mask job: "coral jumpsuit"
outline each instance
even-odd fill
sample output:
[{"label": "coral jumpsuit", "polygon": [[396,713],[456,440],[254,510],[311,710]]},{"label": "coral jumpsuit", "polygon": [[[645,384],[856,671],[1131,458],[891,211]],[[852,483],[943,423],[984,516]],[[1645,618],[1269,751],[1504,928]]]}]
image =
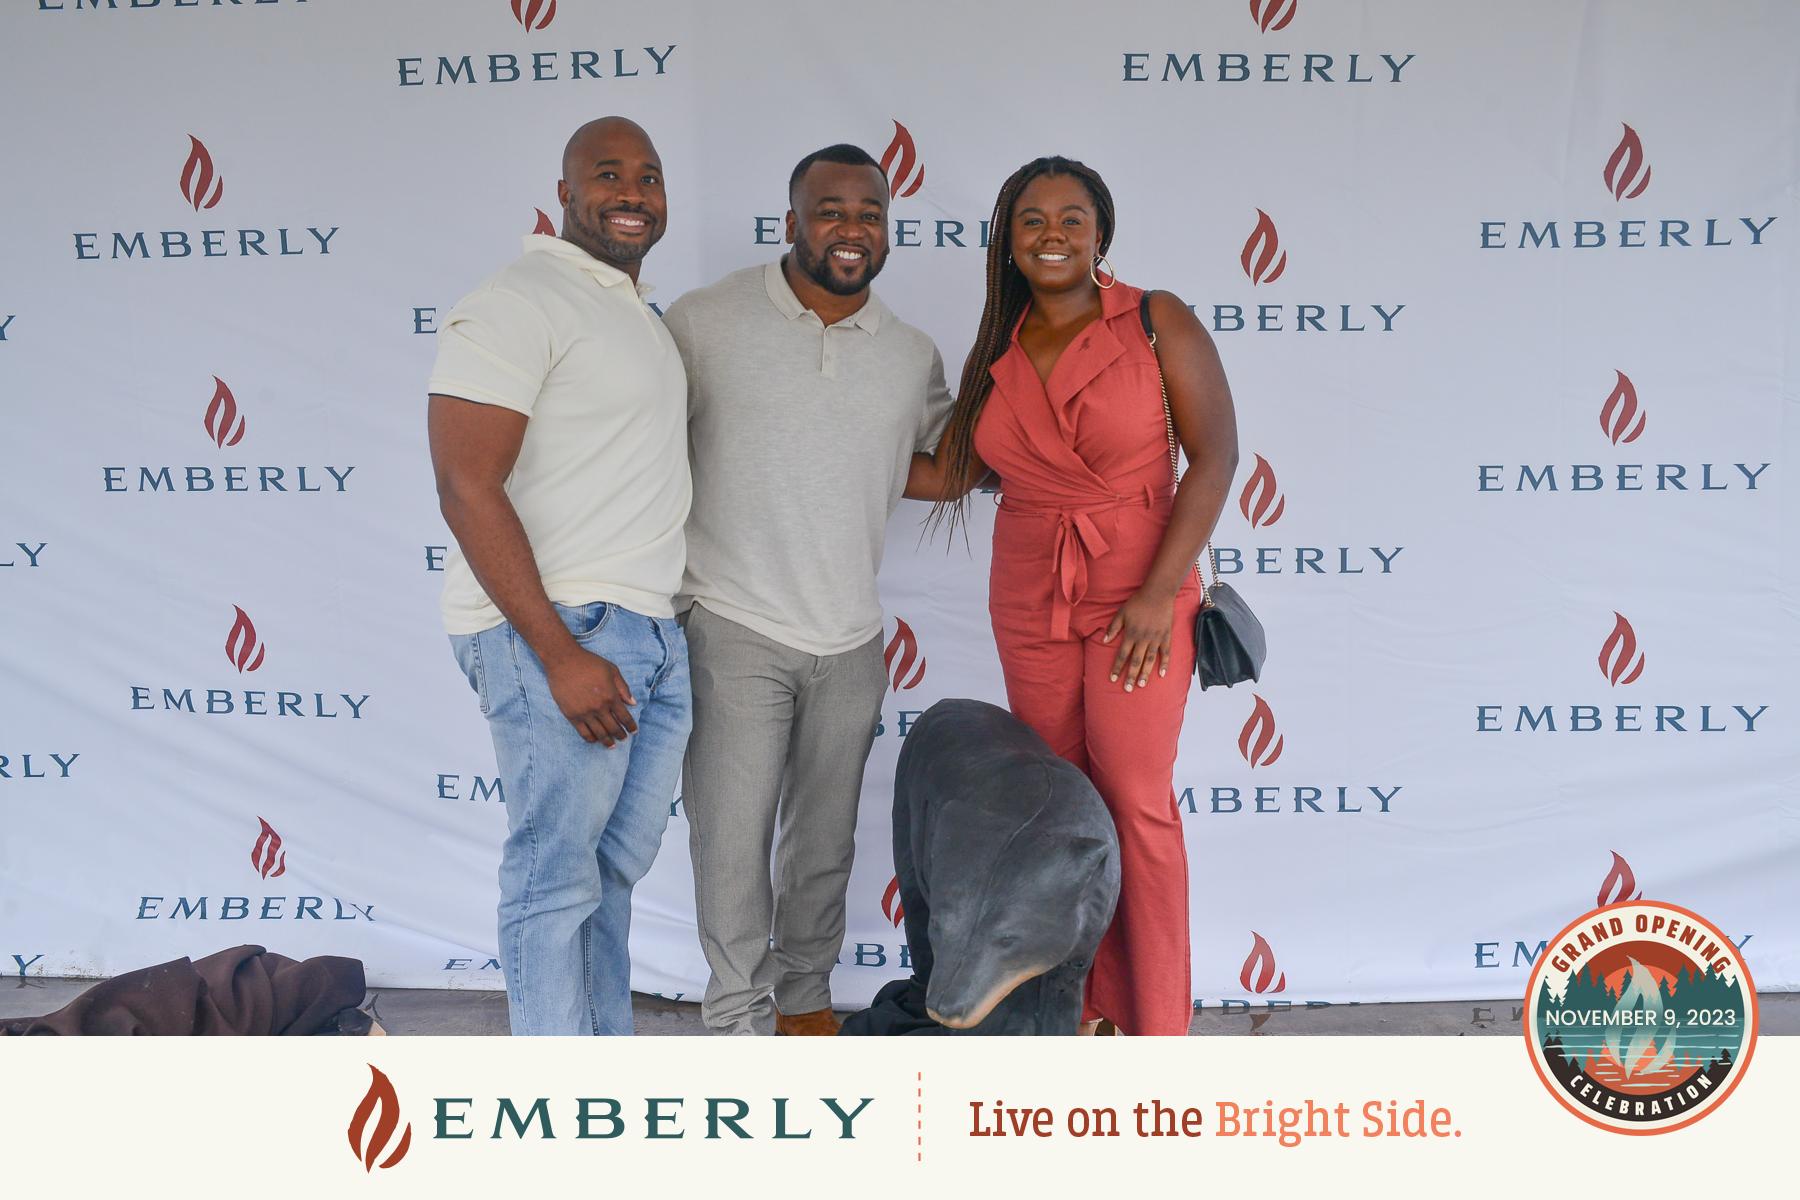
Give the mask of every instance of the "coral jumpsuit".
[{"label": "coral jumpsuit", "polygon": [[1177,595],[1169,672],[1128,693],[1108,676],[1119,644],[1100,641],[1119,607],[1144,583],[1169,521],[1174,491],[1155,354],[1139,323],[1139,290],[1120,284],[1102,291],[1102,315],[1073,338],[1044,383],[1016,338],[989,371],[995,384],[974,431],[978,455],[1000,476],[1002,497],[995,525],[990,582],[990,612],[1012,712],[1088,776],[1113,815],[1120,845],[1122,880],[1116,915],[1097,952],[1089,980],[1086,1018],[1105,1016],[1129,1034],[1185,1035],[1191,1019],[1187,863],[1172,774],[1194,663],[1193,627],[1201,596],[1191,572]]}]

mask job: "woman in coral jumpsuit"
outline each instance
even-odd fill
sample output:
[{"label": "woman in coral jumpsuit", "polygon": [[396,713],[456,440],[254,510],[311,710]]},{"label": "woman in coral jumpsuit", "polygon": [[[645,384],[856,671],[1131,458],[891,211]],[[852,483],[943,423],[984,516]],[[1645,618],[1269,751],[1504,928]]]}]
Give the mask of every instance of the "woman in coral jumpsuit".
[{"label": "woman in coral jumpsuit", "polygon": [[[1111,812],[1119,835],[1122,875],[1120,902],[1090,974],[1085,1020],[1109,1019],[1124,1033],[1185,1035],[1191,1016],[1186,853],[1171,777],[1194,664],[1193,625],[1201,599],[1192,566],[1220,513],[1237,460],[1235,424],[1228,385],[1208,334],[1176,296],[1153,292],[1149,308],[1157,339],[1153,349],[1140,321],[1140,290],[1118,282],[1104,256],[1115,229],[1112,196],[1095,172],[1066,158],[1039,158],[1013,174],[1001,188],[991,227],[986,307],[947,431],[935,454],[915,457],[906,495],[938,502],[933,519],[957,524],[973,487],[994,473],[1002,494],[993,540],[990,611],[1011,709],[1060,755],[1086,772]],[[1175,430],[1192,466],[1174,487],[1158,373],[1159,356]]]}]

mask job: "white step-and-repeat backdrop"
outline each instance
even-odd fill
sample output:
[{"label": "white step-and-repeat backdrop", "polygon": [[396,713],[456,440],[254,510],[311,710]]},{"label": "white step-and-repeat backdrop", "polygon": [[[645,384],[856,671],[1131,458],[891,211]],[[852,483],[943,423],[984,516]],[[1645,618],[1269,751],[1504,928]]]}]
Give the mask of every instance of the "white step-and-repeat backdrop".
[{"label": "white step-and-repeat backdrop", "polygon": [[[500,987],[492,927],[504,798],[484,724],[437,623],[445,545],[424,440],[424,384],[442,314],[537,229],[560,223],[555,186],[564,138],[589,117],[622,112],[652,131],[670,178],[670,232],[645,266],[659,303],[777,253],[788,171],[803,153],[846,139],[893,160],[893,254],[877,286],[893,309],[935,337],[955,375],[980,312],[987,218],[1000,180],[1027,158],[1057,152],[1096,166],[1118,197],[1120,275],[1183,296],[1214,334],[1237,399],[1243,464],[1217,534],[1223,569],[1266,621],[1271,651],[1261,683],[1192,695],[1176,781],[1190,846],[1194,995],[1206,1008],[1518,995],[1543,938],[1594,904],[1640,895],[1690,906],[1734,936],[1764,990],[1800,987],[1800,600],[1792,471],[1800,460],[1800,7],[1788,2],[1201,0],[1149,3],[627,4],[604,0],[12,0],[0,21],[8,56],[0,172],[0,963],[8,974],[99,976],[250,940],[290,955],[357,955],[386,986]],[[992,498],[980,498],[970,544],[920,543],[921,505],[895,515],[883,577],[892,686],[869,767],[837,1000],[855,1004],[907,968],[887,840],[893,762],[912,720],[942,696],[1003,697],[985,606]],[[701,985],[683,812],[676,797],[661,859],[638,893],[634,987],[693,998]]]}]

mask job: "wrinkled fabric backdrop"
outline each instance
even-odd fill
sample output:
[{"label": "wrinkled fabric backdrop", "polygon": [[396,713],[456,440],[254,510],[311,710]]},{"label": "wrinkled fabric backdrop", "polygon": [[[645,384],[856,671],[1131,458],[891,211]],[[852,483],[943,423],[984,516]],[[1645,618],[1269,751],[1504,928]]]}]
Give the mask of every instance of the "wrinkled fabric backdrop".
[{"label": "wrinkled fabric backdrop", "polygon": [[[20,1],[6,11],[0,371],[5,467],[0,476],[0,963],[8,974],[99,976],[248,941],[291,956],[354,955],[385,986],[501,987],[492,931],[504,802],[485,727],[437,622],[445,543],[424,438],[424,385],[443,313],[558,213],[559,151],[577,123],[622,112],[651,130],[667,166],[671,222],[644,270],[659,303],[778,253],[788,171],[806,151],[848,139],[889,161],[895,193],[883,299],[936,339],[955,378],[982,305],[985,221],[1004,175],[1034,155],[1059,152],[1096,166],[1118,197],[1120,277],[1180,294],[1213,332],[1237,401],[1242,463],[1216,534],[1222,568],[1266,622],[1271,649],[1262,682],[1192,694],[1175,782],[1190,854],[1194,997],[1206,1007],[1517,996],[1542,940],[1595,904],[1641,895],[1689,906],[1739,941],[1763,990],[1800,986],[1796,512],[1800,107],[1800,9],[1789,3],[1195,1],[1123,5],[918,3],[891,9],[577,0]],[[921,504],[895,514],[882,578],[892,687],[869,764],[837,1001],[854,1004],[906,969],[888,842],[891,773],[908,725],[938,697],[1004,698],[985,605],[993,497],[979,496],[969,543],[920,542]],[[692,999],[701,986],[684,815],[676,800],[660,860],[637,894],[633,986]]]}]

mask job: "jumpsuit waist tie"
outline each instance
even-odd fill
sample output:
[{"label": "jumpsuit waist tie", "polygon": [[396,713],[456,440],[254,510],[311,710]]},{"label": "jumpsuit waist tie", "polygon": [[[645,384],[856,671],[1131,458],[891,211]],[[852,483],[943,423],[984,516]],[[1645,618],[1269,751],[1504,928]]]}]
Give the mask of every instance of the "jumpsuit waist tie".
[{"label": "jumpsuit waist tie", "polygon": [[1015,513],[1031,516],[1056,516],[1057,524],[1053,545],[1052,568],[1057,586],[1052,590],[1051,637],[1059,641],[1069,640],[1074,609],[1086,596],[1089,579],[1089,559],[1104,556],[1111,548],[1092,518],[1094,514],[1130,507],[1152,507],[1158,498],[1147,484],[1141,494],[1115,497],[1091,504],[1065,505],[1040,505],[1015,501],[1011,495],[1003,493],[1000,507]]}]

